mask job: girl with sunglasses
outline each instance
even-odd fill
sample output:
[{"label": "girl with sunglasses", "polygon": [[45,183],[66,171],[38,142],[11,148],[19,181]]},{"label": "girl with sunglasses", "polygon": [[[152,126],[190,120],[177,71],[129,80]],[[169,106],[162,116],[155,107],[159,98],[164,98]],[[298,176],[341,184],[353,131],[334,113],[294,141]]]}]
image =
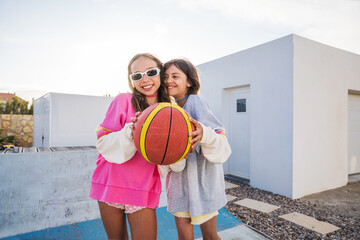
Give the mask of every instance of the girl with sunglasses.
[{"label": "girl with sunglasses", "polygon": [[231,152],[230,146],[225,135],[225,130],[223,126],[212,113],[204,99],[197,95],[200,88],[200,82],[197,70],[191,62],[185,59],[175,59],[165,63],[164,67],[165,73],[165,82],[168,87],[169,94],[176,99],[177,104],[186,110],[191,117],[191,121],[196,127],[195,131],[191,133],[192,138],[191,143],[193,152],[188,154],[186,161],[186,166],[182,172],[177,172],[173,171],[168,167],[169,172],[166,181],[167,189],[168,211],[174,215],[179,239],[194,239],[194,234],[193,225],[199,225],[204,239],[220,239],[216,230],[216,221],[218,212],[227,202],[225,191],[225,184],[222,164],[226,161]]},{"label": "girl with sunglasses", "polygon": [[156,239],[157,234],[156,213],[154,209],[158,207],[161,190],[161,183],[157,166],[146,161],[136,150],[132,137],[132,125],[131,118],[135,117],[135,112],[142,111],[150,105],[159,102],[169,102],[170,98],[165,84],[161,78],[163,71],[163,63],[156,57],[147,53],[135,55],[128,64],[128,83],[132,93],[118,94],[111,103],[103,121],[96,130],[98,140],[96,144],[99,154],[97,161],[97,166],[93,173],[90,193],[90,197],[98,201],[99,208],[103,224],[109,239],[128,239],[128,235],[126,223],[126,216],[128,220],[132,239]]}]

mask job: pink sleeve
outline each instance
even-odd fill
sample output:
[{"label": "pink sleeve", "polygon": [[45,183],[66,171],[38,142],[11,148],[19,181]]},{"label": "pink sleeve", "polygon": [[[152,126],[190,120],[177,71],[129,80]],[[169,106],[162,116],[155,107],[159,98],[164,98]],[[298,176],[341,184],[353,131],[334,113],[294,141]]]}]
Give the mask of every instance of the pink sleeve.
[{"label": "pink sleeve", "polygon": [[101,127],[106,129],[106,130],[111,132],[120,131],[124,126],[128,118],[128,114],[129,112],[133,112],[131,103],[131,99],[132,95],[130,94],[120,94],[114,98],[109,107],[106,114],[105,118],[101,124],[100,125]]}]

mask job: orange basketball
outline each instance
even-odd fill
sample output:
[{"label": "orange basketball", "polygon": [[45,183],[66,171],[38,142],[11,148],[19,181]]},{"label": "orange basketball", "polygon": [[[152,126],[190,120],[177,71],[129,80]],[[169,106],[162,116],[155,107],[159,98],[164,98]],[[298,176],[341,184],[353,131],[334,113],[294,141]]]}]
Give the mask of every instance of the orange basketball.
[{"label": "orange basketball", "polygon": [[143,111],[134,125],[135,128],[133,133],[135,145],[137,149],[148,162],[159,165],[167,165],[172,164],[180,160],[186,156],[190,149],[190,142],[191,137],[188,135],[194,130],[192,124],[189,120],[188,114],[180,107],[171,103],[159,103],[150,106]]}]

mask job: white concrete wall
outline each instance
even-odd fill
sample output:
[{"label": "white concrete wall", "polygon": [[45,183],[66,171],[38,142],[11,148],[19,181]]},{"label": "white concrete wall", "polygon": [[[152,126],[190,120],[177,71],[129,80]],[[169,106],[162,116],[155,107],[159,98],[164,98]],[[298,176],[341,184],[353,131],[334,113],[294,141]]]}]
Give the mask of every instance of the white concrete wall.
[{"label": "white concrete wall", "polygon": [[251,110],[250,115],[250,184],[255,187],[290,197],[292,196],[292,132],[293,112],[292,91],[293,87],[292,83],[293,73],[292,69],[293,57],[293,36],[289,35],[271,42],[205,63],[198,66],[201,78],[201,94],[206,100],[216,116],[226,125],[227,121],[224,104],[226,89],[246,85],[250,85]]},{"label": "white concrete wall", "polygon": [[[97,201],[89,198],[89,194],[91,183],[91,178],[96,165],[96,161],[98,154],[97,150],[76,150],[53,152],[14,153],[0,154],[0,238],[66,225],[100,218]],[[162,179],[162,192],[160,199],[159,207],[167,206],[165,179]]]},{"label": "white concrete wall", "polygon": [[[34,108],[34,147],[48,147],[71,146],[94,146],[96,142],[95,128],[104,118],[109,105],[113,98],[107,97],[90,96],[69,94],[54,93],[50,93],[42,97],[44,100],[44,108],[46,104],[50,105],[50,111],[41,111],[36,108],[43,106],[36,103],[41,101],[39,100],[35,101]],[[41,138],[43,134],[45,136],[44,145],[41,145],[42,141]],[[37,125],[42,124],[48,125],[48,127],[42,127]],[[40,113],[44,113],[42,121],[37,119],[42,117]],[[50,113],[50,117],[46,115]]]},{"label": "white concrete wall", "polygon": [[97,202],[89,198],[89,193],[92,173],[96,165],[96,159],[98,154],[96,150],[84,150],[80,151],[72,151],[27,153],[1,154],[0,181],[0,238],[68,224],[89,220],[100,218]]},{"label": "white concrete wall", "polygon": [[298,36],[294,36],[294,141],[294,159],[293,198],[298,198],[310,194],[346,185],[348,180],[347,169],[347,103],[348,89],[360,89],[360,56],[327,46]]}]

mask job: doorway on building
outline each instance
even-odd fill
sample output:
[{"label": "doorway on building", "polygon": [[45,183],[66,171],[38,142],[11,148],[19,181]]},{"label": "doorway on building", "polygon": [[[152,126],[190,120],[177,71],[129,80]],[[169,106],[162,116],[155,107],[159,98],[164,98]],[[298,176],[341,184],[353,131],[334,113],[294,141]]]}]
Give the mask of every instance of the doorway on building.
[{"label": "doorway on building", "polygon": [[228,119],[227,120],[228,125],[227,134],[232,151],[232,153],[228,161],[227,166],[227,173],[236,177],[244,178],[250,180],[250,123],[249,118],[251,109],[250,104],[250,86],[246,86],[244,87],[232,88],[226,90],[227,102],[228,109],[227,114]]},{"label": "doorway on building", "polygon": [[349,93],[348,98],[348,174],[360,174],[360,94],[355,94]]}]

